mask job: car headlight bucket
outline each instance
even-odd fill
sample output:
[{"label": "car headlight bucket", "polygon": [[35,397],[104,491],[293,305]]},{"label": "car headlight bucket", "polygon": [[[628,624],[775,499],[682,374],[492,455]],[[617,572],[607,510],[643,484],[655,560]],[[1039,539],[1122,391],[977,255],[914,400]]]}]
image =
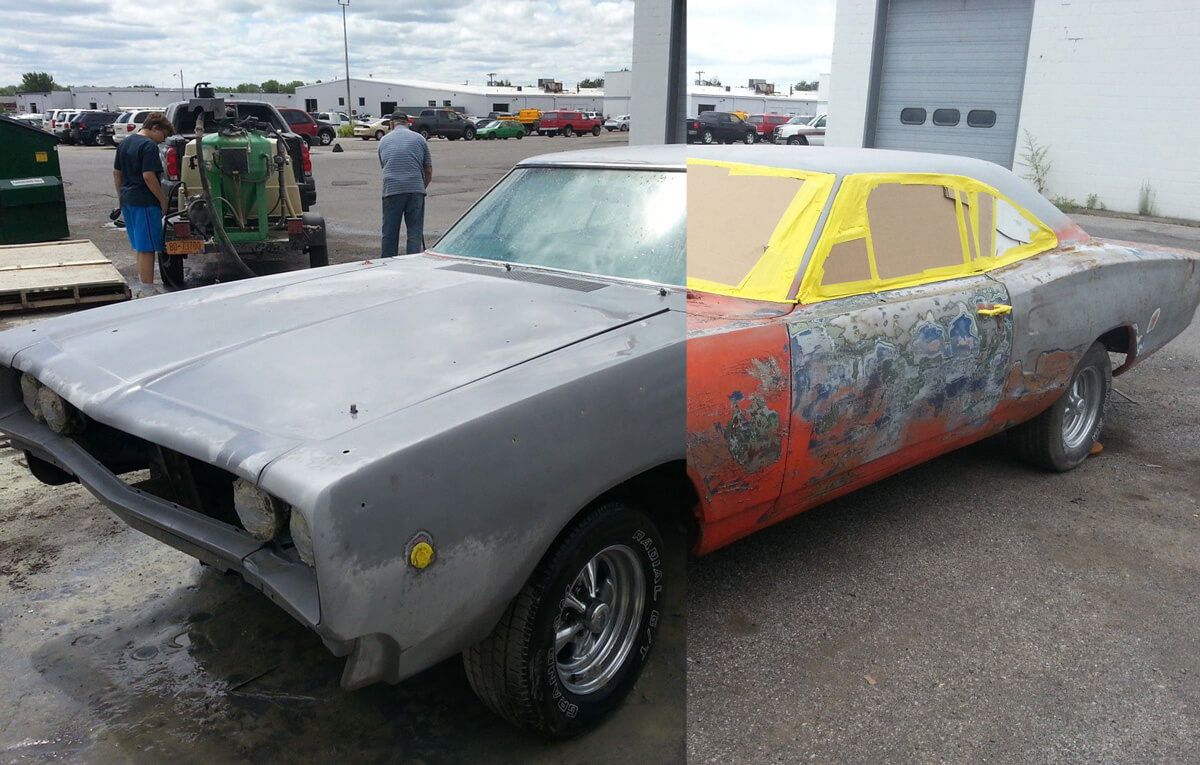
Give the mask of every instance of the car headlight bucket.
[{"label": "car headlight bucket", "polygon": [[295,511],[290,514],[290,533],[297,552],[301,560],[309,566],[315,566],[315,560],[311,530],[307,521],[302,513]]},{"label": "car headlight bucket", "polygon": [[284,528],[288,506],[245,479],[238,478],[234,483],[234,507],[243,526],[255,538],[265,541],[273,539]]},{"label": "car headlight bucket", "polygon": [[37,393],[37,411],[50,429],[56,433],[62,435],[74,432],[77,428],[79,421],[75,408],[59,395],[45,386],[41,386]]},{"label": "car headlight bucket", "polygon": [[40,421],[44,419],[40,409],[40,405],[38,399],[38,393],[42,386],[33,376],[27,373],[23,373],[20,378],[20,384],[23,401],[28,411],[34,416],[35,420]]}]

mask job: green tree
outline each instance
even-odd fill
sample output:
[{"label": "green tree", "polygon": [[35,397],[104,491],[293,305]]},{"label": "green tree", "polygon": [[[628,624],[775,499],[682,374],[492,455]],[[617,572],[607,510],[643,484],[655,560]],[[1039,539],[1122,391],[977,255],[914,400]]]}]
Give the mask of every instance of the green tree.
[{"label": "green tree", "polygon": [[55,81],[51,74],[44,72],[27,72],[22,74],[22,81],[19,87],[20,92],[46,92],[63,89]]},{"label": "green tree", "polygon": [[283,86],[283,92],[288,93],[295,93],[297,88],[306,84],[300,80],[293,80]]},{"label": "green tree", "polygon": [[604,88],[604,79],[602,78],[586,78],[580,81],[578,84],[580,88]]},{"label": "green tree", "polygon": [[260,86],[261,92],[268,93],[279,93],[283,92],[283,84],[277,80],[273,79],[262,82]]},{"label": "green tree", "polygon": [[18,87],[14,85],[7,86],[0,86],[0,96],[12,96],[16,95],[18,91]]},{"label": "green tree", "polygon": [[263,88],[259,85],[252,83],[242,83],[233,88],[233,92],[242,93],[259,93],[263,92]]},{"label": "green tree", "polygon": [[795,91],[810,91],[817,90],[819,86],[818,81],[812,81],[800,80],[793,86]]}]

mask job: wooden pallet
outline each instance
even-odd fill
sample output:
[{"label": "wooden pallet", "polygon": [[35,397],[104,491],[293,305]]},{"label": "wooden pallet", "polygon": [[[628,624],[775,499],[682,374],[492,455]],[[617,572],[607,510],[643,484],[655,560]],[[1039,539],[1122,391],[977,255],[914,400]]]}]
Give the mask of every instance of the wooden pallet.
[{"label": "wooden pallet", "polygon": [[78,306],[86,306],[123,301],[130,298],[130,288],[117,270],[92,242],[85,240],[68,240],[57,242],[0,246],[0,314]]}]

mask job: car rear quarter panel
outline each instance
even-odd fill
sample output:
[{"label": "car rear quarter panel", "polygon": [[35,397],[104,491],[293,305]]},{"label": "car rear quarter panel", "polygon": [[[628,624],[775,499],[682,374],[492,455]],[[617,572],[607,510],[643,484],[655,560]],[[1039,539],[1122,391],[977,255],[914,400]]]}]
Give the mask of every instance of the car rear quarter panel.
[{"label": "car rear quarter panel", "polygon": [[1124,329],[1128,337],[1127,359],[1116,373],[1122,373],[1170,341],[1190,324],[1200,300],[1200,254],[1094,239],[1082,244],[1071,244],[998,270],[991,275],[1008,286],[1014,326],[1013,361],[1003,403],[993,416],[1000,424],[1011,425],[1035,417],[1061,393],[1080,358],[1093,343],[1110,331]]},{"label": "car rear quarter panel", "polygon": [[[298,450],[266,468],[262,487],[309,511],[317,561],[323,636],[338,642],[369,635],[380,651],[400,654],[377,664],[395,673],[381,678],[394,682],[481,639],[488,633],[560,532],[583,508],[610,489],[650,469],[685,458],[684,317],[677,309],[613,331],[447,393],[345,437]],[[421,572],[408,565],[407,547],[419,532],[430,535],[436,556],[430,567]]]}]

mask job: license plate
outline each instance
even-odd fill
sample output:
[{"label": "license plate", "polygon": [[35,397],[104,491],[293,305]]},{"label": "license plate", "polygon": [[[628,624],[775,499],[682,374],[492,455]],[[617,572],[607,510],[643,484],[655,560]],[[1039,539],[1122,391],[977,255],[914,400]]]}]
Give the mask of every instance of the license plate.
[{"label": "license plate", "polygon": [[204,240],[196,238],[180,239],[171,240],[166,242],[166,253],[169,255],[179,255],[194,254],[203,252],[204,248]]}]

